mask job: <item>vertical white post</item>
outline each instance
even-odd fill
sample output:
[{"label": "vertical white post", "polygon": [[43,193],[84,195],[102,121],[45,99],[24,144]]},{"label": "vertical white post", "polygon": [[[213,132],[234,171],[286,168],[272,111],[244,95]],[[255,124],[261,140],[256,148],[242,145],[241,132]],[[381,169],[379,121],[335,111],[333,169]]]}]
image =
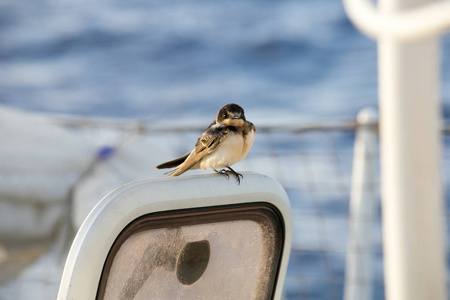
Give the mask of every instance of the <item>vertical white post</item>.
[{"label": "vertical white post", "polygon": [[[383,224],[385,263],[385,279],[387,299],[394,300],[446,300],[445,271],[443,196],[440,169],[441,148],[440,144],[439,71],[439,53],[437,36],[419,42],[403,43],[385,38],[379,39],[379,73],[381,153],[382,157]],[[433,0],[379,0],[379,11],[383,14],[393,13],[426,3]]]},{"label": "vertical white post", "polygon": [[353,163],[352,182],[350,205],[349,236],[347,246],[346,271],[344,298],[346,300],[372,300],[373,281],[374,269],[373,269],[374,230],[377,199],[375,194],[376,180],[377,151],[378,147],[377,127],[377,114],[375,110],[370,108],[366,108],[359,112],[357,120],[359,125],[356,134]]}]

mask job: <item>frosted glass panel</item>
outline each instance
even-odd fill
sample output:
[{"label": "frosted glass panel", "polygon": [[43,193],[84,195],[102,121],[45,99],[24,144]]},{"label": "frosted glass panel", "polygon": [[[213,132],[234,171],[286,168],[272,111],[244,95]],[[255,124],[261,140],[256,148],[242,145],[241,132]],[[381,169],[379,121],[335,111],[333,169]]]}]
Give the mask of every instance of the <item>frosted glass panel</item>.
[{"label": "frosted glass panel", "polygon": [[[181,218],[188,223],[204,221],[204,223],[172,227],[143,229],[145,221],[141,221],[138,231],[129,235],[118,248],[110,265],[104,287],[103,299],[236,299],[268,299],[272,295],[282,242],[280,224],[273,222],[279,219],[267,209],[252,211],[248,207],[243,215],[241,208],[236,215],[229,212],[224,214],[214,212],[209,215],[195,216]],[[167,222],[172,225],[172,220],[180,221],[173,216],[165,220],[160,220],[156,223]],[[224,220],[217,222],[211,222],[215,215]],[[225,220],[228,216],[232,220]],[[241,217],[245,219],[235,219]]]}]

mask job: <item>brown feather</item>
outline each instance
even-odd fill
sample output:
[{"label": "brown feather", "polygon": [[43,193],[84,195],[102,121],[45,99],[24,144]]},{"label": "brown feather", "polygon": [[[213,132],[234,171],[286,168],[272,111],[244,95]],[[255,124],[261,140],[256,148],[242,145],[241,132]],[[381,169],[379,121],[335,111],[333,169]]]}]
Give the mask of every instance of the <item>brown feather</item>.
[{"label": "brown feather", "polygon": [[198,140],[194,149],[187,157],[183,163],[175,167],[175,169],[169,172],[168,171],[169,176],[177,176],[182,174],[191,168],[198,163],[207,155],[215,150],[220,143],[224,139],[228,136],[228,131],[226,126],[218,126],[214,124],[206,130]]},{"label": "brown feather", "polygon": [[187,154],[183,156],[172,160],[161,164],[155,167],[159,169],[172,168],[176,167],[184,162],[189,155],[191,153],[187,153]]}]

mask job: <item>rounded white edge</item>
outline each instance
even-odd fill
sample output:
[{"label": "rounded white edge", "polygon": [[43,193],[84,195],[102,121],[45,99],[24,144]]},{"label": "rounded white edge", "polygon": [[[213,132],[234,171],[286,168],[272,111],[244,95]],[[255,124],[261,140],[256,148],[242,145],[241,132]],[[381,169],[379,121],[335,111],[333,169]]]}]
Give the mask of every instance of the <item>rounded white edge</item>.
[{"label": "rounded white edge", "polygon": [[247,203],[263,202],[271,204],[277,208],[282,216],[285,228],[285,237],[281,262],[275,290],[274,299],[281,299],[283,286],[290,254],[292,238],[292,220],[290,204],[287,194],[279,183],[266,175],[247,172],[243,172],[244,177],[239,185],[232,176],[228,180],[223,176],[215,174],[166,178],[150,179],[132,182],[119,187],[107,195],[94,207],[81,226],[73,242],[66,261],[61,281],[57,299],[95,299],[101,274],[105,260],[113,243],[122,230],[131,222],[141,216],[156,212]]},{"label": "rounded white edge", "polygon": [[348,16],[357,27],[368,36],[377,39],[389,39],[406,42],[418,41],[427,38],[443,34],[450,29],[450,19],[448,16],[450,12],[450,1],[437,1],[428,3],[417,7],[402,11],[390,12],[385,12],[375,7],[371,0],[343,0],[344,7]]}]

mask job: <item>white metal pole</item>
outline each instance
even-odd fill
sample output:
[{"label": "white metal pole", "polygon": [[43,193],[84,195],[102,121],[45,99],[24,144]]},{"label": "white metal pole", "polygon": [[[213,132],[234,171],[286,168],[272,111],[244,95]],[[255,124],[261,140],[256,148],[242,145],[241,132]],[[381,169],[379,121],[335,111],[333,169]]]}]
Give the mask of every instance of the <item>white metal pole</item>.
[{"label": "white metal pole", "polygon": [[359,112],[357,120],[359,125],[357,131],[354,151],[350,208],[349,233],[347,247],[346,270],[344,297],[345,300],[372,300],[373,282],[374,273],[373,264],[375,228],[374,219],[377,205],[377,198],[375,194],[376,180],[376,172],[378,145],[377,126],[377,114],[375,110],[370,108],[365,108]]},{"label": "white metal pole", "polygon": [[[416,42],[404,43],[388,38],[379,38],[379,66],[380,128],[382,165],[383,224],[386,296],[391,300],[446,300],[445,269],[443,196],[440,172],[441,144],[439,127],[440,123],[439,92],[439,49],[437,36]],[[391,14],[427,3],[433,0],[379,0],[379,11],[383,14]]]}]

